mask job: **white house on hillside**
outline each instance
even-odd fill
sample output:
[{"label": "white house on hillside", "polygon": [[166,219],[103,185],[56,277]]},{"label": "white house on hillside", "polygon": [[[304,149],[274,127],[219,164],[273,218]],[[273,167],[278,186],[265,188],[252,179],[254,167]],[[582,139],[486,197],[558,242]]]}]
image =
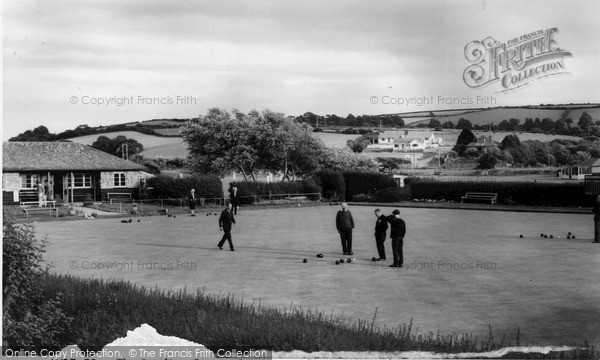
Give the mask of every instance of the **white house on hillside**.
[{"label": "white house on hillside", "polygon": [[426,148],[426,143],[420,138],[412,138],[405,137],[407,138],[394,139],[394,147],[393,151],[411,151],[422,150]]},{"label": "white house on hillside", "polygon": [[421,130],[414,130],[391,131],[386,131],[379,134],[377,141],[377,143],[368,145],[366,150],[381,150],[404,151],[422,150],[426,148],[440,146],[440,140],[433,131]]}]

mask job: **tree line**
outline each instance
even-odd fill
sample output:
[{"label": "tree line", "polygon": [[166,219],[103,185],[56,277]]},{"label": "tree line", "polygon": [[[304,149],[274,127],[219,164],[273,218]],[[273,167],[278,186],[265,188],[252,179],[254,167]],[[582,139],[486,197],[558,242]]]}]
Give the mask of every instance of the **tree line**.
[{"label": "tree line", "polygon": [[530,140],[521,142],[518,136],[514,134],[506,135],[498,145],[484,148],[476,148],[466,146],[477,139],[470,129],[463,129],[452,152],[456,157],[473,158],[478,159],[479,167],[486,169],[493,168],[496,164],[501,162],[518,166],[559,166],[576,164],[588,159],[600,157],[600,142],[598,138],[593,136],[578,140],[555,139],[549,142],[543,142]]},{"label": "tree line", "polygon": [[587,112],[584,111],[576,123],[570,118],[555,120],[548,118],[538,119],[526,118],[522,124],[520,119],[513,118],[501,121],[498,125],[492,123],[480,125],[481,124],[473,124],[467,119],[461,117],[455,125],[452,121],[442,122],[436,119],[432,119],[427,123],[422,123],[416,127],[433,128],[437,130],[448,129],[463,129],[476,130],[499,131],[505,131],[510,132],[517,131],[533,133],[538,133],[576,136],[580,137],[591,136],[600,136],[600,121],[594,121]]}]

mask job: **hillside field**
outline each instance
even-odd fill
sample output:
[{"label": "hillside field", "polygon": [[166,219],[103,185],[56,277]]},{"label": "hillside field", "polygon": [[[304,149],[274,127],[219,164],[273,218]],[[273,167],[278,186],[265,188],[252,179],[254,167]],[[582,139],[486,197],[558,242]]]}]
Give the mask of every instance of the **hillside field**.
[{"label": "hillside field", "polygon": [[[549,118],[555,121],[561,119],[571,118],[576,123],[584,111],[586,112],[596,121],[600,120],[600,106],[590,107],[582,107],[584,106],[567,109],[523,108],[496,108],[473,110],[465,109],[464,111],[452,112],[441,111],[433,112],[436,119],[443,123],[447,121],[452,121],[455,125],[461,117],[470,121],[474,125],[487,125],[491,123],[496,125],[505,120],[509,120],[513,118],[519,119],[521,124],[524,123],[526,118],[539,119]],[[398,115],[402,116],[406,124],[413,126],[420,124],[429,122],[431,116],[424,113],[407,113]]]}]

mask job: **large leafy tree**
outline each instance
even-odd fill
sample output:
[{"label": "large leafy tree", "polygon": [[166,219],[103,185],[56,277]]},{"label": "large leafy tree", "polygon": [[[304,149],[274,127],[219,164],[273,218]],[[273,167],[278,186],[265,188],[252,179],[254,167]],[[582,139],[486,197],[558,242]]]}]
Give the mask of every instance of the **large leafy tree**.
[{"label": "large leafy tree", "polygon": [[298,173],[312,173],[319,170],[325,154],[325,146],[320,140],[312,136],[312,128],[307,124],[300,124],[283,114],[267,110],[260,112],[253,110],[247,114],[234,110],[232,115],[224,110],[214,108],[208,110],[207,114],[184,125],[181,132],[190,154],[189,163],[193,171],[223,176],[234,170],[241,172],[245,179],[254,179],[257,171],[279,172],[288,180],[294,180]]},{"label": "large leafy tree", "polygon": [[206,115],[188,122],[181,128],[180,132],[189,149],[189,166],[197,172],[222,176],[234,170],[240,171],[246,179],[249,173],[252,177],[256,163],[258,159],[258,151],[253,146],[257,141],[256,136],[258,135],[253,126],[252,119],[238,112],[234,112],[234,117],[226,111],[216,108],[210,108]]}]

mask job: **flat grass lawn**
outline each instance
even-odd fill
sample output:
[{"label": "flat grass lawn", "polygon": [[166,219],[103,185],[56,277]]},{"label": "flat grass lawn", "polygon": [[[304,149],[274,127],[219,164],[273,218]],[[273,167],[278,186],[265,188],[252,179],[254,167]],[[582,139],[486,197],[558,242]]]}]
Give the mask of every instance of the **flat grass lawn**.
[{"label": "flat grass lawn", "polygon": [[[202,213],[195,217],[180,215],[175,218],[163,216],[133,218],[133,223],[122,224],[120,219],[91,220],[37,223],[37,235],[47,234],[50,241],[44,258],[54,264],[53,271],[89,278],[118,278],[151,287],[170,289],[205,289],[206,293],[233,294],[236,299],[274,307],[296,306],[341,314],[350,319],[372,320],[377,309],[375,321],[383,326],[393,327],[412,319],[419,332],[468,333],[487,339],[489,325],[498,340],[503,334],[513,343],[520,328],[522,344],[554,345],[581,345],[586,338],[594,345],[600,344],[600,244],[592,244],[592,215],[546,214],[430,209],[401,209],[408,229],[405,245],[405,269],[395,269],[369,261],[376,253],[373,235],[374,220],[373,207],[351,207],[357,226],[354,233],[354,264],[334,265],[335,259],[344,258],[334,223],[337,206],[313,206],[282,209],[240,210],[233,233],[235,252],[217,249],[220,236],[216,216]],[[386,241],[387,258],[391,259],[391,241]],[[569,231],[576,235],[576,239],[566,240]],[[552,234],[553,238],[541,238],[539,233]],[[324,253],[324,259],[315,258],[316,253]],[[382,208],[386,214],[391,213],[392,208]]]}]

